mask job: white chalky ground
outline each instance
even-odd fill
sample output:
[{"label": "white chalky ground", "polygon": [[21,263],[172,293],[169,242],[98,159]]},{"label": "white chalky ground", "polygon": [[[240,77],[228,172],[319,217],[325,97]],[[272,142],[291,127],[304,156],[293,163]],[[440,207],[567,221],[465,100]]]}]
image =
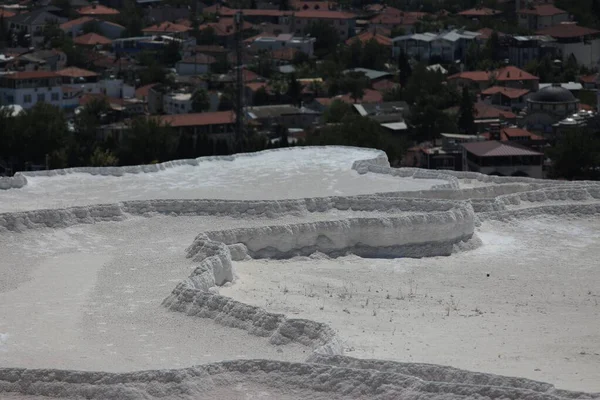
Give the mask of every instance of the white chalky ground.
[{"label": "white chalky ground", "polygon": [[[306,318],[329,324],[343,341],[346,356],[441,364],[477,371],[519,376],[549,382],[562,389],[600,391],[600,249],[600,218],[572,219],[554,216],[507,223],[488,221],[476,230],[484,246],[447,257],[381,260],[350,256],[332,259],[318,255],[287,260],[252,260],[235,262],[238,280],[219,289],[220,294],[294,318]],[[272,346],[266,339],[204,319],[171,312],[159,305],[172,289],[194,269],[194,263],[185,257],[185,250],[199,233],[210,230],[264,225],[266,220],[207,217],[130,217],[125,221],[78,225],[63,229],[42,229],[0,233],[0,367],[54,368],[119,372],[163,368],[178,368],[217,361],[253,358],[304,362],[311,350],[301,345]],[[78,174],[46,178],[28,178],[29,184],[22,189],[0,191],[0,213],[141,199],[173,198],[277,199],[426,189],[446,181],[397,178],[375,174],[360,175],[349,169],[355,159],[371,158],[372,152],[353,149],[296,150],[227,162],[214,161],[152,173],[109,177]],[[249,383],[216,390],[214,398],[313,398],[314,393],[287,393]],[[342,212],[270,219],[268,225],[346,217]],[[38,400],[38,397],[0,394],[0,398]]]}]

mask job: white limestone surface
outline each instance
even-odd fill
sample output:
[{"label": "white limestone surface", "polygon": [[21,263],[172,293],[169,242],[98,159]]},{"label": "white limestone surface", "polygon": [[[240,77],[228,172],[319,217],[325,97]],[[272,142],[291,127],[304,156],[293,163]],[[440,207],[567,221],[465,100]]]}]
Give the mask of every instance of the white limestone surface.
[{"label": "white limestone surface", "polygon": [[20,189],[0,190],[0,212],[19,211],[48,208],[62,208],[81,205],[112,203],[128,200],[167,199],[283,199],[343,195],[367,194],[377,192],[425,190],[447,181],[436,179],[418,179],[377,174],[362,175],[351,168],[355,160],[376,158],[383,153],[375,150],[343,147],[319,147],[315,148],[295,148],[244,155],[219,158],[202,158],[185,163],[171,163],[162,169],[131,169],[132,173],[109,169],[83,169],[99,175],[94,175],[74,169],[44,176],[40,174],[26,173],[28,183]]}]

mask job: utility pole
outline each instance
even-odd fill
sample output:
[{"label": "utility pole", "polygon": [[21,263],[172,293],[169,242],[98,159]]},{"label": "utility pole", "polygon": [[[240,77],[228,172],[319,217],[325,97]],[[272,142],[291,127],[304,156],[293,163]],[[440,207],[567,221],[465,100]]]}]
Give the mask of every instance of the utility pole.
[{"label": "utility pole", "polygon": [[235,134],[235,148],[236,152],[243,152],[244,150],[245,127],[244,120],[244,95],[243,72],[243,17],[242,12],[238,11],[235,15],[235,31],[236,53],[236,96],[235,111],[236,115]]}]

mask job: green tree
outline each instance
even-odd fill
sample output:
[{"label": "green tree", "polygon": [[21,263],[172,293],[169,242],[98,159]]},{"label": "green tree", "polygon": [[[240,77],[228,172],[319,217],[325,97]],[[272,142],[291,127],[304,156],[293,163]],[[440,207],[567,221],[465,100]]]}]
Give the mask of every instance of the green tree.
[{"label": "green tree", "polygon": [[112,151],[108,149],[104,150],[98,147],[94,151],[91,156],[89,165],[96,167],[112,166],[116,166],[119,164],[119,160]]},{"label": "green tree", "polygon": [[63,111],[58,108],[43,102],[37,102],[35,106],[25,111],[18,116],[19,129],[21,130],[19,138],[22,142],[19,157],[22,161],[26,161],[38,164],[45,164],[47,156],[51,166],[65,166],[66,162],[65,150],[68,145],[70,136],[68,130],[66,117]]},{"label": "green tree", "polygon": [[75,134],[72,141],[72,153],[71,158],[72,162],[78,165],[88,165],[91,157],[95,149],[98,145],[97,136],[98,129],[107,115],[110,109],[109,105],[105,98],[100,99],[94,99],[85,105],[78,114],[75,115],[74,122]]},{"label": "green tree", "polygon": [[178,41],[173,40],[164,46],[161,53],[162,65],[173,66],[181,59],[180,48]]},{"label": "green tree", "polygon": [[335,52],[340,40],[337,30],[329,23],[321,21],[312,23],[308,28],[306,33],[317,39],[314,45],[314,52],[317,57],[322,57]]},{"label": "green tree", "polygon": [[361,67],[378,70],[384,69],[385,65],[391,54],[388,48],[378,43],[375,39],[371,39],[365,43],[363,49],[362,54]]},{"label": "green tree", "polygon": [[296,75],[293,73],[289,75],[287,87],[287,94],[291,99],[294,104],[299,106],[301,102],[302,94],[302,86],[298,80],[296,79]]},{"label": "green tree", "polygon": [[192,110],[195,112],[202,112],[206,111],[210,109],[210,101],[208,93],[205,89],[199,88],[194,91],[191,98],[192,102]]},{"label": "green tree", "polygon": [[130,121],[126,147],[121,150],[120,159],[124,160],[127,164],[145,164],[166,161],[172,158],[175,145],[175,137],[170,127],[159,119],[154,117],[149,117],[139,116]]},{"label": "green tree", "polygon": [[353,107],[345,102],[336,98],[325,111],[323,116],[325,122],[330,123],[338,123],[342,121],[346,116],[352,114]]},{"label": "green tree", "polygon": [[596,121],[590,121],[590,126],[595,127],[594,131],[590,128],[567,132],[564,135],[548,153],[552,162],[552,166],[550,170],[550,175],[552,178],[577,179],[600,179],[600,172],[597,167],[600,166],[600,122],[597,117]]},{"label": "green tree", "polygon": [[467,87],[463,87],[458,116],[458,120],[457,124],[460,132],[466,134],[472,135],[476,133],[475,116],[474,101]]},{"label": "green tree", "polygon": [[404,51],[401,51],[398,58],[398,67],[399,73],[398,77],[400,85],[403,87],[405,87],[412,73],[412,68],[408,58]]},{"label": "green tree", "polygon": [[253,99],[253,105],[257,106],[266,105],[270,103],[270,97],[267,91],[264,87],[259,87],[254,94]]}]

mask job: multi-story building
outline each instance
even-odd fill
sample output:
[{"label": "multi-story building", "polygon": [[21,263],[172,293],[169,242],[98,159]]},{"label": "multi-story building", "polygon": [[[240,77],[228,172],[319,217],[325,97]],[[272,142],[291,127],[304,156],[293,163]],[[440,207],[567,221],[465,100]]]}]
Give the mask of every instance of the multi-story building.
[{"label": "multi-story building", "polygon": [[279,50],[285,48],[292,48],[297,50],[310,56],[312,56],[314,51],[314,44],[316,40],[315,38],[307,37],[295,37],[291,34],[281,34],[275,37],[267,36],[261,36],[253,40],[252,44],[250,46],[251,50],[256,52],[261,50],[272,51]]},{"label": "multi-story building", "polygon": [[58,107],[62,107],[62,92],[61,87],[62,81],[62,77],[55,72],[49,71],[30,71],[26,72],[19,72],[0,75],[0,103],[12,105],[15,104],[27,109],[32,107],[39,102],[44,102]]},{"label": "multi-story building", "polygon": [[171,92],[163,95],[163,110],[165,114],[173,115],[174,114],[186,114],[192,112],[192,92]]},{"label": "multi-story building", "polygon": [[509,63],[518,67],[523,68],[533,60],[538,60],[548,55],[554,58],[558,50],[551,44],[555,41],[552,37],[544,35],[535,35],[533,36],[513,36],[507,39],[508,55]]},{"label": "multi-story building", "polygon": [[532,5],[517,11],[518,19],[518,23],[520,27],[531,30],[539,30],[554,26],[569,20],[569,16],[567,12],[554,6],[553,4],[541,4],[537,5]]},{"label": "multi-story building", "polygon": [[559,52],[562,56],[563,60],[565,60],[572,56],[576,59],[577,63],[591,69],[597,68],[600,61],[600,31],[585,27],[579,26],[573,23],[564,23],[538,31],[537,34],[551,36],[554,40],[552,44]]},{"label": "multi-story building", "polygon": [[513,66],[507,66],[494,71],[467,71],[452,75],[447,78],[449,83],[461,87],[467,86],[482,91],[492,86],[499,86],[518,89],[526,89],[530,91],[537,91],[539,87],[539,78],[525,71]]},{"label": "multi-story building", "polygon": [[504,176],[517,176],[537,178],[543,178],[543,153],[538,152],[514,142],[504,142],[493,140],[489,141],[462,143],[463,151],[462,156],[463,170],[478,172],[489,175]]},{"label": "multi-story building", "polygon": [[481,33],[461,30],[453,30],[440,33],[420,33],[393,38],[393,54],[396,58],[402,51],[410,57],[425,61],[433,58],[437,58],[442,61],[453,62],[457,60],[462,60],[466,55],[467,50],[472,43],[476,42]]}]

